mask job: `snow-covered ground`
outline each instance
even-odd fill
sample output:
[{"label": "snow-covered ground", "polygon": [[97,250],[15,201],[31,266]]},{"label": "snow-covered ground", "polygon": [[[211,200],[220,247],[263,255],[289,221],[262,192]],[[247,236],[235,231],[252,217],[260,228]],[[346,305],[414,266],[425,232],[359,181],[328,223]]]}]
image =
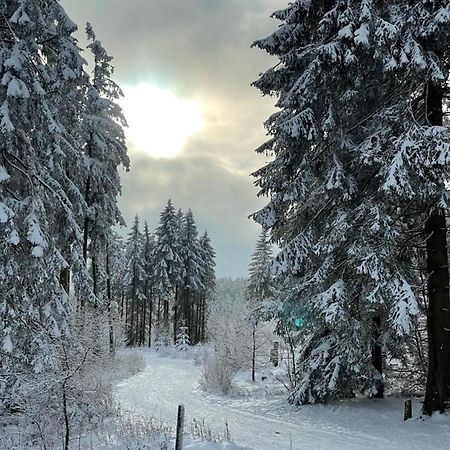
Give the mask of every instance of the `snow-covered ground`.
[{"label": "snow-covered ground", "polygon": [[[147,367],[143,372],[118,384],[117,394],[124,408],[138,414],[149,415],[175,425],[178,403],[186,406],[186,420],[203,419],[216,433],[223,433],[227,421],[232,440],[240,446],[261,450],[334,449],[358,450],[365,449],[415,449],[419,450],[450,449],[450,416],[436,416],[426,422],[418,418],[403,422],[403,400],[394,398],[382,400],[358,400],[327,405],[306,406],[299,408],[287,404],[281,391],[275,392],[270,388],[265,389],[264,382],[258,382],[258,388],[248,391],[248,395],[226,397],[205,393],[199,385],[200,369],[189,360],[163,357],[149,350],[145,355]],[[419,401],[414,402],[414,411],[417,415],[420,410]]]}]

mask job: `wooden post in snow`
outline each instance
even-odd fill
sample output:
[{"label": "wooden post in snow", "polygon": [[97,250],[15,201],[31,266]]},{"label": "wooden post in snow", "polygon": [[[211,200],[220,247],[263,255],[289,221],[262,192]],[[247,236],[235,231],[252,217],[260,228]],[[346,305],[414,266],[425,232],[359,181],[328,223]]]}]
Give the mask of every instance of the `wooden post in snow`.
[{"label": "wooden post in snow", "polygon": [[411,399],[409,399],[405,401],[404,412],[404,421],[408,420],[408,419],[412,418],[412,403]]},{"label": "wooden post in snow", "polygon": [[184,424],[184,420],[185,410],[184,405],[179,405],[178,407],[177,424],[176,433],[176,437],[175,450],[182,450],[183,442]]}]

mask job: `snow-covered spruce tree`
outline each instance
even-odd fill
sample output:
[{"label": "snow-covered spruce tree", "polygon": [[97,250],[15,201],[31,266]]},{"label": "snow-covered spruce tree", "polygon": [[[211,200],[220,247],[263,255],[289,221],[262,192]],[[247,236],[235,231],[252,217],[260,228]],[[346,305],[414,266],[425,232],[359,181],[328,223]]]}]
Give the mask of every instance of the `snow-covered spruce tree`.
[{"label": "snow-covered spruce tree", "polygon": [[136,214],[127,242],[127,265],[125,275],[125,283],[127,294],[125,309],[125,322],[127,333],[128,345],[136,345],[139,341],[139,328],[140,306],[143,300],[143,284],[145,276],[144,262],[142,257],[143,239],[139,224],[139,218]]},{"label": "snow-covered spruce tree", "polygon": [[111,276],[110,274],[111,283],[112,297],[117,305],[118,313],[121,319],[123,319],[125,314],[125,303],[126,285],[124,275],[126,272],[127,264],[126,243],[124,238],[114,231],[108,242],[108,248],[111,261],[110,262]]},{"label": "snow-covered spruce tree", "polygon": [[262,309],[266,301],[271,297],[273,289],[273,277],[271,269],[272,257],[272,250],[267,231],[263,229],[259,238],[249,266],[249,278],[246,290],[247,301],[249,302],[250,310],[250,314],[248,318],[251,324],[252,330],[252,381],[255,381],[256,367],[257,335],[258,328],[262,314]]},{"label": "snow-covered spruce tree", "polygon": [[181,285],[180,299],[181,301],[181,314],[182,320],[188,328],[190,337],[190,343],[195,344],[198,342],[197,327],[199,307],[200,306],[199,295],[202,288],[202,264],[201,266],[202,250],[198,238],[198,231],[192,211],[189,209],[185,215],[184,220],[181,237],[181,241],[183,262],[183,279]]},{"label": "snow-covered spruce tree", "polygon": [[208,305],[212,299],[216,287],[215,260],[216,255],[209,236],[206,230],[204,234],[199,240],[199,244],[201,249],[201,257],[200,261],[201,265],[201,289],[199,295],[199,306],[197,320],[197,341],[202,342],[206,340],[206,321]]},{"label": "snow-covered spruce tree", "polygon": [[175,346],[178,351],[186,351],[189,349],[190,343],[188,327],[187,327],[183,325],[183,326],[178,327],[177,337],[176,339]]},{"label": "snow-covered spruce tree", "polygon": [[[402,338],[408,335],[417,309],[415,293],[419,283],[415,269],[413,247],[427,236],[428,295],[430,300],[431,360],[438,374],[445,373],[450,358],[445,356],[450,344],[441,342],[440,354],[433,357],[433,341],[444,334],[448,314],[441,311],[438,319],[435,313],[448,300],[444,213],[446,205],[445,181],[448,177],[448,129],[442,126],[442,101],[448,75],[448,2],[377,2],[365,1],[297,1],[274,15],[284,23],[276,32],[255,44],[279,58],[279,64],[265,73],[255,84],[263,93],[277,95],[279,111],[267,121],[266,126],[272,138],[258,150],[273,156],[273,160],[255,174],[261,195],[271,195],[270,203],[254,217],[269,230],[281,249],[276,265],[290,288],[287,298],[308,310],[307,330],[310,334],[310,344],[303,353],[297,387],[291,398],[294,402],[305,403],[352,395],[359,390],[382,396],[382,344],[386,353],[394,355]],[[440,385],[439,395],[433,394],[442,408],[448,387]],[[436,387],[438,377],[429,382]]]},{"label": "snow-covered spruce tree", "polygon": [[272,290],[273,275],[271,270],[272,258],[272,246],[271,246],[267,230],[263,229],[257,242],[255,250],[252,256],[249,268],[249,278],[247,288],[247,293],[249,300],[259,304],[271,296]]},{"label": "snow-covered spruce tree", "polygon": [[[148,327],[148,346],[151,347],[153,310],[153,290],[154,281],[153,276],[154,254],[156,245],[154,235],[151,233],[147,222],[145,221],[143,235],[143,256],[144,278],[143,288],[144,300],[142,307],[141,327],[140,340],[140,345],[145,345],[145,336],[146,330]],[[148,326],[146,325],[147,319],[148,315]]]},{"label": "snow-covered spruce tree", "polygon": [[121,190],[120,177],[118,171],[119,165],[128,168],[129,164],[123,128],[126,123],[121,108],[116,102],[123,95],[118,85],[111,79],[114,69],[111,63],[112,59],[98,40],[90,24],[88,24],[86,30],[87,37],[90,42],[88,46],[94,57],[93,75],[88,84],[87,91],[87,96],[82,125],[86,169],[82,180],[84,197],[88,208],[85,214],[83,226],[83,256],[87,264],[89,256],[92,274],[93,288],[96,297],[100,297],[99,280],[99,272],[106,263],[106,258],[99,262],[99,257],[106,254],[105,249],[112,227],[125,224],[117,205],[117,198]]},{"label": "snow-covered spruce tree", "polygon": [[[72,34],[77,28],[57,1],[12,0],[0,3],[0,70],[1,74],[0,95],[0,138],[2,142],[0,168],[0,259],[0,354],[2,373],[0,384],[0,410],[26,407],[14,394],[27,374],[42,373],[48,370],[57,371],[56,343],[65,339],[68,333],[68,316],[70,312],[68,267],[82,268],[81,236],[77,221],[84,202],[77,183],[83,167],[82,152],[74,139],[80,116],[80,101],[71,103],[70,99],[79,99],[83,92],[84,81],[83,58]],[[81,270],[75,288],[84,276]]]},{"label": "snow-covered spruce tree", "polygon": [[160,327],[160,321],[161,313],[160,308],[162,300],[164,307],[164,331],[168,338],[169,328],[169,304],[172,296],[176,295],[175,291],[178,284],[182,278],[182,264],[179,229],[179,221],[171,200],[170,199],[160,216],[160,222],[155,234],[156,238],[156,245],[154,255],[154,283],[155,292],[158,297],[157,317],[158,327]]}]

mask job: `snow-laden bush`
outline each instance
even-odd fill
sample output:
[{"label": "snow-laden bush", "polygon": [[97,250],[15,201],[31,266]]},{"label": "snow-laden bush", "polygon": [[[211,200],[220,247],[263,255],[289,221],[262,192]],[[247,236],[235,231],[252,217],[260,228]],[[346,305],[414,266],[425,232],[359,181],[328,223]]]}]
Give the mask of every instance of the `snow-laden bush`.
[{"label": "snow-laden bush", "polygon": [[218,281],[216,293],[214,300],[211,304],[207,325],[207,329],[210,346],[203,363],[202,383],[204,387],[221,391],[226,394],[230,391],[233,378],[240,369],[251,369],[254,346],[257,351],[258,360],[264,359],[268,361],[269,355],[270,338],[271,334],[261,321],[257,326],[252,319],[254,312],[254,305],[247,300],[245,292],[246,286],[246,281],[242,279],[238,280],[223,279]]},{"label": "snow-laden bush", "polygon": [[142,371],[145,367],[145,362],[141,351],[137,349],[131,348],[133,349],[128,348],[119,351],[115,357],[114,364],[114,368],[113,372],[115,379],[123,379],[137,374]]},{"label": "snow-laden bush", "polygon": [[210,349],[208,344],[198,344],[195,346],[191,347],[192,357],[193,364],[197,366],[203,366],[207,359]]},{"label": "snow-laden bush", "polygon": [[57,365],[51,370],[43,370],[37,373],[23,373],[14,396],[15,410],[0,416],[0,442],[8,442],[7,448],[59,448],[67,448],[87,435],[95,434],[105,421],[113,420],[117,413],[113,392],[114,385],[119,379],[133,375],[143,368],[143,361],[141,357],[129,352],[121,353],[116,358],[110,353],[109,342],[109,326],[107,318],[97,310],[94,315],[89,313],[78,314],[71,326],[72,333],[70,339],[63,336],[54,342],[46,352],[57,355]]},{"label": "snow-laden bush", "polygon": [[230,392],[232,385],[232,380],[242,366],[242,363],[236,360],[232,361],[228,356],[231,356],[222,353],[216,349],[211,349],[203,363],[201,383],[203,387],[213,390],[217,390],[225,394]]}]

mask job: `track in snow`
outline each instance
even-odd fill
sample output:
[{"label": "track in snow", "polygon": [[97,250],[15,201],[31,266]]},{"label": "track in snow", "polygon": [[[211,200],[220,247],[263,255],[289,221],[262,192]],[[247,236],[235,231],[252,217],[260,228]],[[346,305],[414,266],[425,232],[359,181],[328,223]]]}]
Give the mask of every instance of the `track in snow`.
[{"label": "track in snow", "polygon": [[[177,404],[184,404],[186,408],[186,420],[203,419],[214,431],[223,432],[228,422],[232,439],[239,445],[260,450],[298,450],[309,449],[322,450],[415,449],[419,450],[450,449],[450,417],[438,417],[426,422],[419,420],[402,422],[402,401],[395,399],[376,401],[359,401],[323,406],[319,405],[296,408],[287,404],[282,396],[248,397],[237,399],[226,398],[205,393],[199,388],[200,369],[187,360],[161,357],[153,352],[144,352],[147,368],[138,375],[122,382],[117,387],[117,394],[124,408],[159,419],[174,425],[176,421]],[[420,405],[414,404],[417,411]]]}]

